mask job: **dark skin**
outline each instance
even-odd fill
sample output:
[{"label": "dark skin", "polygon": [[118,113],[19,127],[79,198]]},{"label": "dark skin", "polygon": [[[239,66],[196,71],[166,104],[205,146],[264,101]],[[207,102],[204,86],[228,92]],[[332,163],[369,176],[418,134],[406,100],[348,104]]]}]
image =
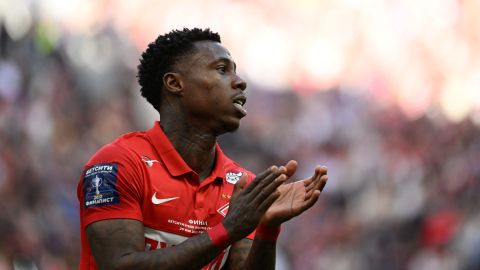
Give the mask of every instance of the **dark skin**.
[{"label": "dark skin", "polygon": [[[263,217],[260,223],[270,226],[278,226],[282,223],[300,214],[311,207],[316,202],[328,179],[326,167],[321,166],[317,166],[313,176],[304,180],[280,185],[276,190],[281,194],[270,207]],[[243,239],[233,244],[230,251],[226,269],[275,269],[276,242],[264,240],[259,237],[255,237],[254,241],[247,239]],[[284,176],[290,178],[295,172],[297,168],[297,161],[290,161],[285,166],[281,166],[280,169],[285,171]],[[246,178],[244,182],[240,181],[233,194],[243,191]]]},{"label": "dark skin", "polygon": [[[199,41],[194,44],[194,52],[180,59],[173,68],[172,72],[166,73],[163,79],[164,85],[161,94],[162,101],[160,107],[161,127],[177,151],[184,160],[199,176],[199,181],[203,181],[211,172],[215,158],[215,146],[218,135],[236,130],[246,112],[233,103],[242,98],[246,83],[236,73],[236,66],[229,52],[220,43],[209,41]],[[232,240],[232,245],[225,269],[275,269],[275,242],[264,240],[256,237],[253,241],[245,238],[249,234],[261,223],[270,226],[277,226],[310,208],[317,200],[327,180],[326,168],[318,166],[312,177],[293,183],[284,183],[296,172],[297,164],[294,160],[281,167],[273,166],[261,173],[247,187],[245,175],[236,185],[230,203],[229,212],[222,222]],[[87,237],[99,269],[198,269],[207,264],[221,252],[212,243],[208,235],[204,233],[190,238],[177,246],[145,252],[144,229],[142,222],[126,219],[112,219],[92,223],[87,228]]]}]

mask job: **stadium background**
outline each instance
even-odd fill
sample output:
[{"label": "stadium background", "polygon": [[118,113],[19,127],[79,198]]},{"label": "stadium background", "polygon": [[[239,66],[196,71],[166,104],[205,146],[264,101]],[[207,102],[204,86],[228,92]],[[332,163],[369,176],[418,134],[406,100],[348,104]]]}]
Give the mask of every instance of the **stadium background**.
[{"label": "stadium background", "polygon": [[59,270],[76,268],[79,254],[79,225],[75,190],[82,166],[98,147],[127,131],[149,128],[158,116],[140,97],[134,74],[140,53],[159,33],[186,26],[210,27],[222,35],[223,42],[231,51],[239,67],[239,72],[249,83],[247,94],[249,115],[238,132],[222,137],[221,142],[227,153],[246,167],[257,172],[270,164],[295,159],[300,163],[298,178],[308,176],[315,163],[329,166],[329,182],[318,204],[308,212],[284,225],[279,244],[279,269],[314,269],[345,270],[354,269],[463,270],[480,269],[480,187],[480,1],[476,0],[324,0],[198,1],[0,0],[0,269],[38,269]]}]

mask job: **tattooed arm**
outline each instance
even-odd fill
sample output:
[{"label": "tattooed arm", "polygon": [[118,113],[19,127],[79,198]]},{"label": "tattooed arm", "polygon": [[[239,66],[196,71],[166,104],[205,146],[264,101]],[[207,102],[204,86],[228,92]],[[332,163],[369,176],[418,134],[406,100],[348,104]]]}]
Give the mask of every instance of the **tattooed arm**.
[{"label": "tattooed arm", "polygon": [[128,219],[111,219],[96,222],[91,224],[87,227],[87,234],[90,245],[99,269],[198,269],[216,257],[220,253],[210,240],[207,234],[200,234],[174,247],[149,251],[144,251],[145,247],[144,236],[144,229],[143,225],[140,221]]},{"label": "tattooed arm", "polygon": [[232,245],[229,253],[229,257],[226,265],[224,269],[234,270],[251,269],[275,269],[276,247],[276,243],[272,241],[266,241],[260,238],[252,240],[246,238],[237,242]]},{"label": "tattooed arm", "polygon": [[246,238],[232,244],[229,252],[229,256],[226,264],[224,268],[222,269],[235,270],[245,269],[243,266],[250,252],[250,250],[252,246],[253,240],[251,240]]}]

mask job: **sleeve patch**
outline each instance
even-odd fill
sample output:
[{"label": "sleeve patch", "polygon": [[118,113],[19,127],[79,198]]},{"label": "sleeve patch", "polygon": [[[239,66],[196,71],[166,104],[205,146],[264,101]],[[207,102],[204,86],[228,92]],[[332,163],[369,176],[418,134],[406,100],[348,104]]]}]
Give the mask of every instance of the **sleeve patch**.
[{"label": "sleeve patch", "polygon": [[85,171],[83,184],[84,200],[84,207],[88,208],[100,206],[119,204],[119,194],[117,188],[117,181],[118,165],[113,163],[105,163],[103,164],[97,164],[90,167]]}]

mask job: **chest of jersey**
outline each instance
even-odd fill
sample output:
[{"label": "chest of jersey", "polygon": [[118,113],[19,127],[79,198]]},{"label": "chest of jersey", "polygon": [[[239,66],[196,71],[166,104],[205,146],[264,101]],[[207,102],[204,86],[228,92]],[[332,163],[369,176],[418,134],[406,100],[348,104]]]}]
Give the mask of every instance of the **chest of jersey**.
[{"label": "chest of jersey", "polygon": [[[143,220],[145,233],[145,249],[149,250],[172,247],[181,243],[191,237],[209,229],[222,221],[228,210],[228,206],[233,190],[233,184],[228,183],[221,178],[208,178],[199,183],[198,177],[194,174],[187,174],[176,177],[172,177],[159,161],[157,164],[148,167],[144,170],[145,184],[142,209]],[[229,248],[227,248],[206,266],[202,267],[202,270],[217,270],[224,265],[227,258]]]},{"label": "chest of jersey", "polygon": [[233,184],[228,183],[221,178],[207,178],[200,182],[196,174],[192,173],[181,175],[176,177],[172,177],[159,161],[144,170],[145,183],[142,209],[143,221],[146,228],[169,233],[181,236],[189,237],[205,231],[222,221],[228,210],[228,206],[233,188]]}]

